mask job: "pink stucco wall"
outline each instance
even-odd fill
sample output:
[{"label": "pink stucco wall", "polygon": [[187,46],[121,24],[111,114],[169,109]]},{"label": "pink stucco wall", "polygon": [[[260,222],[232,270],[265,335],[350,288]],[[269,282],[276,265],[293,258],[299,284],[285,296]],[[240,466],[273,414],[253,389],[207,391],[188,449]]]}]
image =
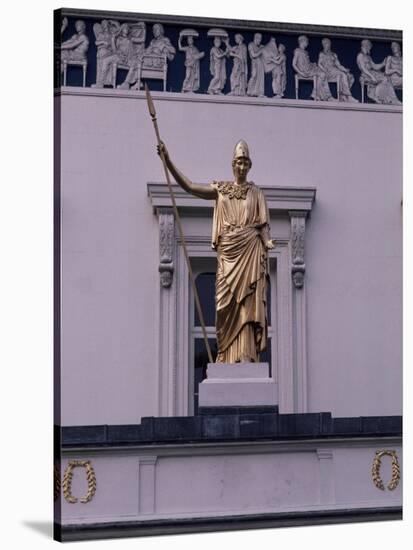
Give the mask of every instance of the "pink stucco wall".
[{"label": "pink stucco wall", "polygon": [[[316,186],[317,198],[306,232],[308,359],[308,395],[310,411],[330,411],[336,416],[401,414],[401,349],[402,115],[399,107],[367,105],[337,107],[306,102],[259,100],[232,102],[227,98],[183,98],[178,94],[155,95],[161,132],[177,165],[195,181],[204,182],[232,176],[230,162],[234,144],[241,136],[248,141],[253,161],[251,177],[259,186]],[[62,425],[136,423],[144,416],[157,414],[158,371],[156,363],[159,296],[158,253],[158,225],[147,196],[147,181],[163,181],[162,167],[155,152],[153,130],[143,95],[105,91],[99,96],[90,91],[66,89],[57,101],[61,101],[62,288]]]}]

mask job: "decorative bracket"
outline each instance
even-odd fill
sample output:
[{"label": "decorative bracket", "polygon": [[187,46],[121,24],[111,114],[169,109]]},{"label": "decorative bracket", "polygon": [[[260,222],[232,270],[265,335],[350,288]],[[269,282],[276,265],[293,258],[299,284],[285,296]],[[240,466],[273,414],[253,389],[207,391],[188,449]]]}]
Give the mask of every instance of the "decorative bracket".
[{"label": "decorative bracket", "polygon": [[291,223],[291,270],[294,286],[298,289],[303,288],[304,284],[305,267],[304,252],[305,223],[307,215],[307,211],[289,211]]},{"label": "decorative bracket", "polygon": [[174,218],[172,208],[166,207],[157,208],[159,224],[159,240],[160,260],[159,269],[161,286],[169,289],[172,284],[174,268],[173,258],[174,236]]}]

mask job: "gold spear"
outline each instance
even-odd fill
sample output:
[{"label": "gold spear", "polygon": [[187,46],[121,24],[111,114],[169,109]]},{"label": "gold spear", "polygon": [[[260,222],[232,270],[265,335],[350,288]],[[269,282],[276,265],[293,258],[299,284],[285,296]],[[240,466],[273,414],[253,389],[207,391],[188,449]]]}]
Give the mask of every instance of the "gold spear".
[{"label": "gold spear", "polygon": [[[199,298],[187,249],[180,218],[176,204],[175,198],[170,180],[169,172],[166,163],[162,148],[160,148],[160,155],[164,168],[167,183],[170,194],[174,214],[177,224],[179,234],[182,244],[192,287],[194,295],[196,307],[201,324],[203,335],[208,356],[209,362],[214,363],[206,332],[205,323]],[[147,84],[145,82],[145,89],[148,107],[149,112],[153,123],[157,140],[158,146],[161,146],[161,141],[154,104]]]}]

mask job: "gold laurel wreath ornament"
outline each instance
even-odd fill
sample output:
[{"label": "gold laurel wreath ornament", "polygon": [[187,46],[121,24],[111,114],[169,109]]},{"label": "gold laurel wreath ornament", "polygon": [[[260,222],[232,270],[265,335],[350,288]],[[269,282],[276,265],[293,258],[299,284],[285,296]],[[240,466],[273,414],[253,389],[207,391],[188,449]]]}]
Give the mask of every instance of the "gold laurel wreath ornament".
[{"label": "gold laurel wreath ornament", "polygon": [[376,451],[376,455],[373,461],[372,470],[372,476],[373,482],[377,488],[384,491],[386,487],[385,486],[380,474],[381,467],[382,461],[382,457],[386,456],[390,456],[392,460],[391,459],[392,476],[390,481],[387,485],[387,489],[391,491],[395,489],[398,485],[400,480],[400,467],[397,456],[396,451],[392,450],[382,450],[380,451]]},{"label": "gold laurel wreath ornament", "polygon": [[[90,502],[94,496],[96,491],[96,477],[95,472],[89,460],[73,460],[68,463],[63,478],[62,486],[64,498],[70,503],[75,503],[79,502],[84,503]],[[88,490],[85,496],[78,498],[73,496],[71,490],[74,469],[77,467],[85,468],[86,472],[86,477],[88,485]]]}]

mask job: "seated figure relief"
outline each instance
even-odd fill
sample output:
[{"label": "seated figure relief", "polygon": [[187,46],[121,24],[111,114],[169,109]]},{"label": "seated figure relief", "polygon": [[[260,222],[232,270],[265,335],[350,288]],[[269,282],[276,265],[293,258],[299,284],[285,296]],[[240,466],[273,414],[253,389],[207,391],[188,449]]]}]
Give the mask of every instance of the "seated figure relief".
[{"label": "seated figure relief", "polygon": [[113,71],[114,65],[120,65],[128,67],[132,64],[134,54],[132,37],[131,36],[131,28],[129,24],[123,23],[116,31],[112,33],[111,40],[111,53],[102,59],[99,72],[97,76],[95,87],[100,88],[104,87],[105,83],[109,83],[113,82]]},{"label": "seated figure relief", "polygon": [[[76,20],[75,25],[76,33],[69,39],[63,42],[60,47],[61,49],[61,61],[70,63],[72,61],[85,61],[87,58],[87,53],[89,46],[89,39],[86,34],[86,27],[85,22],[81,20]],[[62,34],[67,26],[67,18],[66,21],[66,26],[64,20],[62,24]]]},{"label": "seated figure relief", "polygon": [[139,70],[157,70],[161,71],[167,68],[167,63],[173,60],[176,52],[175,48],[168,37],[164,36],[164,28],[162,24],[157,23],[152,26],[153,37],[148,47],[145,49],[145,33],[141,33],[138,37],[136,33],[133,42],[139,45],[137,50],[134,50],[130,64],[130,68],[124,82],[117,87],[124,89],[138,89],[140,84],[139,75]]},{"label": "seated figure relief", "polygon": [[323,38],[322,43],[323,50],[319,53],[318,64],[319,68],[324,72],[327,78],[327,86],[329,81],[337,81],[338,91],[337,89],[339,101],[350,102],[357,102],[359,101],[352,96],[351,88],[355,80],[349,69],[341,65],[337,54],[331,50],[331,40],[328,38]]},{"label": "seated figure relief", "polygon": [[305,79],[315,78],[315,84],[312,91],[311,96],[314,100],[335,100],[332,96],[328,85],[326,73],[315,63],[311,62],[307,49],[309,42],[308,38],[303,35],[298,37],[298,41],[299,47],[295,49],[292,65],[297,75]]},{"label": "seated figure relief", "polygon": [[392,42],[391,47],[392,55],[388,56],[385,61],[385,73],[389,78],[394,88],[402,88],[403,84],[403,74],[402,67],[403,63],[400,44],[397,42]]},{"label": "seated figure relief", "polygon": [[367,94],[370,99],[377,103],[386,104],[401,104],[400,100],[397,98],[391,78],[392,75],[386,74],[384,70],[386,63],[386,59],[379,63],[374,63],[371,55],[372,45],[370,40],[366,39],[361,42],[361,50],[357,56],[357,64],[361,72],[360,81],[362,86],[367,85]]}]

